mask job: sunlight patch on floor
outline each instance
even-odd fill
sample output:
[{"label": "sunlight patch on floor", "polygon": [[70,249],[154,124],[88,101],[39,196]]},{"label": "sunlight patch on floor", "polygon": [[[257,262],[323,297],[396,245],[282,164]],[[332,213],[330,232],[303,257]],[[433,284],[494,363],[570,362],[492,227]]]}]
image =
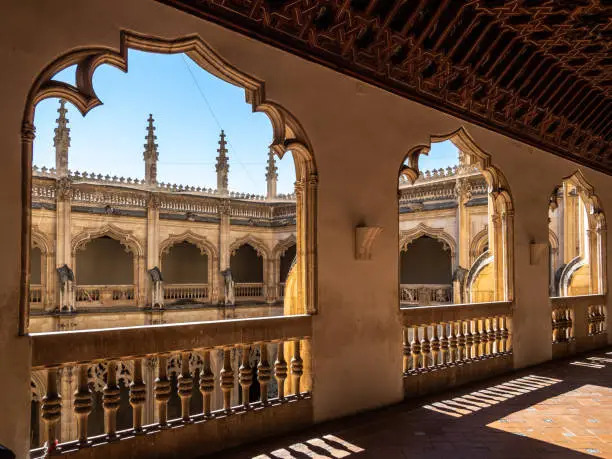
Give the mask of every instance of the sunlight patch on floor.
[{"label": "sunlight patch on floor", "polygon": [[594,385],[584,385],[579,388],[548,399],[519,411],[510,414],[487,425],[487,427],[525,437],[598,457],[607,458],[612,457],[612,388]]},{"label": "sunlight patch on floor", "polygon": [[426,409],[454,417],[461,417],[482,410],[499,403],[552,385],[560,382],[562,380],[534,375],[530,375],[502,383],[497,385],[466,394],[451,399],[435,402],[422,407]]},{"label": "sunlight patch on floor", "polygon": [[291,445],[286,448],[277,449],[268,454],[262,454],[254,457],[251,459],[270,459],[274,458],[283,459],[293,459],[312,458],[317,459],[340,458],[344,458],[364,451],[364,449],[333,435],[325,435],[321,438],[316,438],[310,439],[304,442]]}]

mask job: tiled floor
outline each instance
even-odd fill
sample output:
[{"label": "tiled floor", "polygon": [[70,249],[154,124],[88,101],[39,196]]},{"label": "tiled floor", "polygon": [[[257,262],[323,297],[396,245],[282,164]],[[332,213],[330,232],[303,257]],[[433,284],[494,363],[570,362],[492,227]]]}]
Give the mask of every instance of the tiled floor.
[{"label": "tiled floor", "polygon": [[580,356],[570,360],[558,361],[456,390],[452,392],[320,425],[303,432],[250,445],[215,456],[221,459],[255,458],[260,459],[289,458],[354,458],[483,459],[573,458],[590,457],[612,458],[612,348]]}]

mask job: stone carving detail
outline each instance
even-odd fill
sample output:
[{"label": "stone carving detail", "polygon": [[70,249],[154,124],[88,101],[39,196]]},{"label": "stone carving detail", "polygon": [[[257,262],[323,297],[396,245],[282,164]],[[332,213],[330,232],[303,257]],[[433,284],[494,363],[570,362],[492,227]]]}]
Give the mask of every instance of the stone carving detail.
[{"label": "stone carving detail", "polygon": [[225,136],[223,129],[220,134],[219,146],[216,166],[217,178],[217,192],[222,195],[228,195],[228,190],[229,158],[228,159]]},{"label": "stone carving detail", "polygon": [[153,124],[154,120],[152,114],[150,114],[148,119],[147,134],[145,138],[147,143],[144,144],[145,150],[143,154],[143,157],[145,161],[145,183],[149,185],[157,183],[157,162],[159,158],[159,154],[157,150],[158,145],[154,142],[157,138],[154,134],[155,128]]}]

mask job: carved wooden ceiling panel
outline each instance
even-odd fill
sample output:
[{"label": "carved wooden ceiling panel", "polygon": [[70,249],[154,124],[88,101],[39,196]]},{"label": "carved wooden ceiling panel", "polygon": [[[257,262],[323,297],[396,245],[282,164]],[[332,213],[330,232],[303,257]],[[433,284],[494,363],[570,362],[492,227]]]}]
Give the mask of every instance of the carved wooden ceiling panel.
[{"label": "carved wooden ceiling panel", "polygon": [[406,97],[425,103],[474,123],[482,125],[612,175],[612,0],[218,0],[158,0],[220,24]]}]

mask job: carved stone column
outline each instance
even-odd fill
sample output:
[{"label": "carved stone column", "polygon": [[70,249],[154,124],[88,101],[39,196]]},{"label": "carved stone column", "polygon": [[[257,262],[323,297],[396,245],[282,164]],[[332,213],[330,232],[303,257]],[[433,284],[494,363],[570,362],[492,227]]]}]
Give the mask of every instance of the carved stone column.
[{"label": "carved stone column", "polygon": [[[146,269],[145,271],[159,266],[160,262],[159,243],[159,206],[160,202],[158,194],[150,193],[147,204],[147,215],[146,226],[147,230],[146,241]],[[153,284],[149,276],[144,276],[143,286],[146,285],[146,289],[143,293],[146,300],[141,305],[152,306],[153,288]]]},{"label": "carved stone column", "polygon": [[62,367],[59,371],[60,383],[60,393],[63,401],[62,406],[60,435],[59,436],[60,442],[65,442],[73,440],[77,438],[76,425],[76,419],[71,415],[74,409],[73,400],[74,402],[73,395],[77,390],[78,382],[73,366]]},{"label": "carved stone column", "polygon": [[[225,199],[219,206],[219,216],[220,220],[219,227],[219,262],[218,273],[222,272],[230,267],[229,237],[230,235],[230,214],[231,208],[229,199]],[[223,276],[218,275],[218,303],[223,304],[225,300],[223,281]]]}]

